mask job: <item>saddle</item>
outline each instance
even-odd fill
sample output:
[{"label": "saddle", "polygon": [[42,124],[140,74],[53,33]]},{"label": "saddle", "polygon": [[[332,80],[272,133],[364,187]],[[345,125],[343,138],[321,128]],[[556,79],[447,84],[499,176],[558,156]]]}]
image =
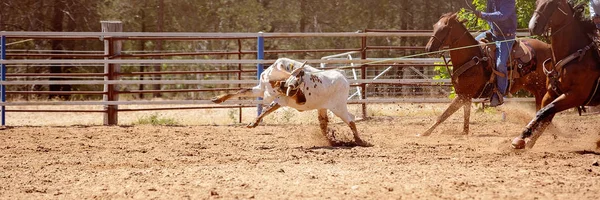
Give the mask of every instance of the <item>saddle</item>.
[{"label": "saddle", "polygon": [[512,47],[511,56],[511,67],[509,67],[509,70],[514,70],[516,69],[518,73],[511,77],[513,78],[518,78],[526,75],[531,72],[536,70],[537,62],[535,50],[533,48],[527,41],[521,40],[516,40]]},{"label": "saddle", "polygon": [[494,92],[501,95],[496,87],[496,76],[506,77],[509,79],[508,83],[509,85],[507,90],[510,90],[510,85],[514,79],[522,77],[536,70],[537,62],[535,51],[527,41],[517,40],[513,43],[508,64],[508,74],[504,74],[496,70],[496,46],[494,43],[490,43],[491,39],[491,35],[480,41],[482,52],[489,57],[488,62],[489,70],[492,71],[490,79],[479,96],[479,98],[484,97],[489,97]]},{"label": "saddle", "polygon": [[[537,64],[536,53],[532,46],[526,41],[522,40],[516,40],[513,44],[508,64],[509,79],[519,78],[528,74],[536,69]],[[482,46],[483,51],[490,57],[490,60],[495,61],[497,56],[495,54],[496,50],[496,44],[489,44],[488,39],[483,39],[479,42],[483,45]],[[517,73],[510,73],[516,69]],[[493,62],[491,66],[495,66],[495,62]]]}]

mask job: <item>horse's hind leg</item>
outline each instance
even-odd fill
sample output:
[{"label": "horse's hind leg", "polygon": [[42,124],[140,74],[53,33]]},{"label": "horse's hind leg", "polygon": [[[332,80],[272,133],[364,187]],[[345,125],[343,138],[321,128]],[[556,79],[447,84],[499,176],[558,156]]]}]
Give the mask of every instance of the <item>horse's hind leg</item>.
[{"label": "horse's hind leg", "polygon": [[[419,136],[426,136],[430,135],[437,126],[443,122],[450,116],[458,110],[461,106],[465,105],[465,103],[469,103],[469,108],[468,112],[470,113],[470,102],[471,102],[470,98],[466,97],[462,95],[458,95],[451,103],[442,114],[442,115],[437,118],[436,122],[432,125],[430,127],[428,130],[421,134],[416,135]],[[464,126],[466,127],[464,128],[468,128],[468,124]],[[469,118],[465,116],[466,121]],[[467,109],[466,106],[465,109]],[[464,111],[467,112],[467,110]],[[464,122],[467,123],[469,122]]]},{"label": "horse's hind leg", "polygon": [[[537,112],[535,117],[526,127],[522,134],[513,140],[512,144],[513,148],[520,149],[527,147],[532,148],[537,140],[548,126],[551,122],[555,114],[570,108],[574,107],[583,103],[579,95],[571,94],[566,93],[561,95],[549,104],[545,106]],[[530,139],[526,143],[525,139]],[[545,100],[548,99],[546,95]]]}]

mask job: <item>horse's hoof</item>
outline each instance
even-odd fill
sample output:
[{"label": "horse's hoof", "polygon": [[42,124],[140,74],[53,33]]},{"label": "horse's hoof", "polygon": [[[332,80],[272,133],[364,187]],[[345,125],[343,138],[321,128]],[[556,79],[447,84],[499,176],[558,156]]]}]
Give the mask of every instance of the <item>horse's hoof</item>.
[{"label": "horse's hoof", "polygon": [[356,143],[358,146],[367,147],[373,147],[374,145],[368,142],[361,140],[357,140]]},{"label": "horse's hoof", "polygon": [[517,137],[513,139],[512,143],[512,147],[516,149],[521,149],[525,148],[526,143],[525,140],[519,137]]},{"label": "horse's hoof", "polygon": [[254,128],[258,126],[258,123],[256,122],[252,122],[250,123],[245,127],[250,128]]}]

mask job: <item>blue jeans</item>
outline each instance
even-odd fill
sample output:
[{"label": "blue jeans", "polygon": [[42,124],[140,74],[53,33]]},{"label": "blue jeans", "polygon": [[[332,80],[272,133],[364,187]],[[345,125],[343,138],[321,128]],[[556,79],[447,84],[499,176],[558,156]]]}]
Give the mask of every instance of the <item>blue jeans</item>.
[{"label": "blue jeans", "polygon": [[[505,77],[497,76],[497,85],[500,92],[504,95],[506,95],[508,84],[507,75],[508,77],[507,68],[508,61],[512,47],[513,46],[515,37],[514,36],[510,37],[498,36],[492,34],[492,38],[495,42],[496,48],[496,70],[506,75]],[[488,32],[484,32],[478,35],[475,39],[478,41],[482,38],[484,38],[489,31]],[[509,41],[503,41],[505,40],[511,40]]]}]

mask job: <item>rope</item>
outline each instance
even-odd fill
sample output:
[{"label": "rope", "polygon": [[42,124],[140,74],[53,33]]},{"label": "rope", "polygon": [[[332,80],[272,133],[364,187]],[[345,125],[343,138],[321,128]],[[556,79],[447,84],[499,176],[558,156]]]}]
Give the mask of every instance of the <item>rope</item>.
[{"label": "rope", "polygon": [[17,44],[26,42],[31,41],[33,41],[33,39],[25,39],[27,40],[23,40],[19,41],[6,44],[6,46],[14,45]]},{"label": "rope", "polygon": [[[399,61],[403,59],[434,54],[440,54],[452,51],[459,50],[477,47],[475,48],[480,48],[481,44],[476,44],[478,45],[472,45],[454,48],[442,50],[431,52],[422,53],[410,55],[394,58],[380,60],[361,64],[357,64],[361,66],[380,63],[398,60]],[[484,43],[485,45],[494,44],[497,42],[504,42],[515,41],[519,39],[528,38],[534,37],[532,36],[524,36],[524,37],[512,39],[497,41],[492,42]],[[343,67],[332,68],[334,69],[322,70],[324,71],[333,70],[337,70],[349,68],[355,68],[352,66],[341,66]],[[319,73],[323,71],[319,71],[317,72],[311,72],[314,73]]]}]

